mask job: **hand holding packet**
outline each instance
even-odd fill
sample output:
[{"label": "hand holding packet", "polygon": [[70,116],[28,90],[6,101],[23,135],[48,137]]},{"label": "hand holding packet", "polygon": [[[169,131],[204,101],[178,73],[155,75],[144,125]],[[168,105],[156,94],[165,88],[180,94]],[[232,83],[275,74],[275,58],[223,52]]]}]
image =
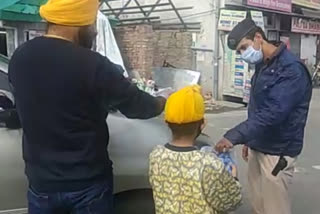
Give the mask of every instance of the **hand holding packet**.
[{"label": "hand holding packet", "polygon": [[154,92],[153,95],[157,97],[165,97],[163,98],[168,99],[171,94],[175,92],[174,91],[171,87],[166,87],[168,88],[159,89],[159,90]]}]

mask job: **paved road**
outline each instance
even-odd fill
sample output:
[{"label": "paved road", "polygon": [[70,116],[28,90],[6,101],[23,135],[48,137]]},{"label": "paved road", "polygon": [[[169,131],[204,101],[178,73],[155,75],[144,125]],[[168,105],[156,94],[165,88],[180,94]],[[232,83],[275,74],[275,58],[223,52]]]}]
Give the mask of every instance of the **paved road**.
[{"label": "paved road", "polygon": [[[293,214],[320,214],[320,136],[320,89],[316,89],[314,94],[309,119],[306,131],[305,146],[303,153],[299,158],[293,183],[291,186],[291,192],[293,204]],[[235,112],[231,112],[215,115],[208,115],[208,125],[205,132],[212,137],[216,141],[230,128],[246,118],[246,111],[237,111]],[[246,165],[240,158],[240,147],[236,149],[236,157],[239,163],[240,173],[240,179],[244,186],[244,194],[247,196]],[[246,198],[242,207],[235,214],[249,214],[250,212],[248,199]]]},{"label": "paved road", "polygon": [[[299,160],[292,188],[293,205],[294,209],[293,214],[320,214],[320,205],[319,201],[320,195],[320,145],[319,141],[320,113],[320,90],[316,90],[314,94],[312,106],[306,132],[306,143],[304,151]],[[0,209],[8,209],[25,207],[25,198],[26,182],[23,173],[23,164],[21,156],[21,143],[19,139],[20,131],[16,131],[3,134],[4,130],[0,128],[0,145],[1,149],[0,154]],[[214,141],[219,140],[224,133],[238,123],[244,120],[247,112],[243,111],[236,111],[220,114],[208,115],[208,125],[205,132],[210,135]],[[238,150],[235,157],[239,160],[240,176],[241,182],[243,182],[245,196],[247,191],[246,174],[246,164],[240,160]],[[250,214],[248,200],[245,198],[244,205],[235,214]],[[156,134],[150,131],[154,125],[149,126],[143,126],[143,129],[138,128],[145,133],[152,135],[152,140]],[[162,141],[153,143],[165,143],[163,139],[159,139]],[[145,136],[140,133],[135,133],[140,136]],[[129,129],[133,130],[134,125]],[[160,138],[158,134],[156,139]],[[133,139],[137,139],[134,135]]]}]

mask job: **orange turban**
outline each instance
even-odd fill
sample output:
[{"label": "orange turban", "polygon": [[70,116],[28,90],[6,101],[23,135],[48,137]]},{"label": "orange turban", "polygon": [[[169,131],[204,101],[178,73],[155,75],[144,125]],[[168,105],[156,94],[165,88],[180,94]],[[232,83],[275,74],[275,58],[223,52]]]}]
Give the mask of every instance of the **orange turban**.
[{"label": "orange turban", "polygon": [[204,118],[205,108],[203,96],[201,94],[201,89],[199,85],[190,86],[186,87],[171,95],[167,101],[165,109],[165,118],[166,122],[178,124],[184,124],[199,121]]},{"label": "orange turban", "polygon": [[99,9],[99,0],[49,0],[46,4],[40,7],[40,14],[42,18],[49,22],[60,25],[69,26],[73,26],[77,27],[91,25],[96,21],[98,9]]}]

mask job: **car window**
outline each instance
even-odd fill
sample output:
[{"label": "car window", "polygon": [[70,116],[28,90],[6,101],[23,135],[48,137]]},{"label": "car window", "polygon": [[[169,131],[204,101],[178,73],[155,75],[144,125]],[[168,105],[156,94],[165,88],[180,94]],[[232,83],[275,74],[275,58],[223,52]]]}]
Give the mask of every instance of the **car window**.
[{"label": "car window", "polygon": [[7,73],[4,72],[6,71],[0,70],[0,90],[9,91],[10,91],[10,89],[8,75]]}]

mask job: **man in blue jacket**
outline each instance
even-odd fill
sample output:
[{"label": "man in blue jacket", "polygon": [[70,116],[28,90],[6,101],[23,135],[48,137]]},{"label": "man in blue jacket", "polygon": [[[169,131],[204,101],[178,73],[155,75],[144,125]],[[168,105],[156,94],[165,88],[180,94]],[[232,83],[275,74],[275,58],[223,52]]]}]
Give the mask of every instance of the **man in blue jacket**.
[{"label": "man in blue jacket", "polygon": [[290,202],[288,194],[288,185],[294,173],[294,164],[303,147],[304,131],[308,115],[310,101],[312,94],[311,80],[307,69],[303,63],[292,53],[287,48],[285,44],[274,45],[269,42],[261,28],[256,26],[252,20],[246,19],[237,25],[229,35],[228,40],[228,44],[229,48],[238,52],[246,62],[256,65],[256,72],[252,80],[251,98],[248,110],[248,119],[226,133],[224,137],[216,146],[216,150],[220,152],[226,151],[236,145],[244,144],[243,151],[243,158],[248,161],[249,190],[254,214],[291,214]]}]

